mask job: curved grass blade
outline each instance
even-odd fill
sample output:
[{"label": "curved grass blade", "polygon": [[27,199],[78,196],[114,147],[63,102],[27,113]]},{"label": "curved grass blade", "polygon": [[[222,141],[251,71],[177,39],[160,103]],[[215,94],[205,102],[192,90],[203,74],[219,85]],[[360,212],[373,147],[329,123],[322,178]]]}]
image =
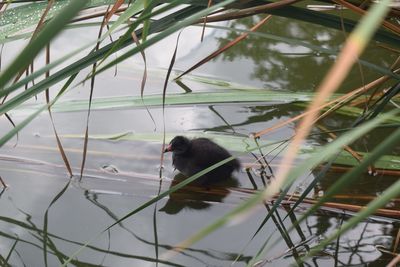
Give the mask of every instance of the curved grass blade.
[{"label": "curved grass blade", "polygon": [[0,177],[0,184],[2,185],[3,189],[2,188],[3,192],[7,187],[7,186],[1,176]]},{"label": "curved grass blade", "polygon": [[28,65],[44,46],[60,32],[64,27],[84,6],[88,0],[72,0],[65,8],[61,10],[59,14],[54,17],[40,32],[35,39],[31,42],[25,47],[8,67],[4,70],[0,76],[0,88],[3,88],[6,84],[6,83],[12,79],[12,77],[21,70],[26,68]]},{"label": "curved grass blade", "polygon": [[[50,108],[48,108],[48,111],[53,130],[54,133],[56,138],[58,148],[62,157],[64,163],[69,173],[70,177],[72,177],[72,172],[69,161],[67,157],[58,134],[55,126],[53,117]],[[32,36],[31,42],[34,37],[36,37],[37,34],[41,29],[43,27],[44,21],[51,7],[54,3],[54,0],[49,0],[47,4],[47,6],[41,17],[37,26]],[[50,41],[46,46],[46,65],[50,65]],[[50,100],[49,92],[49,88],[47,88],[45,92],[46,99],[46,103],[49,104]],[[49,78],[50,73],[48,69],[45,73],[45,78]],[[31,73],[33,73],[33,63],[32,61],[31,68]],[[18,132],[17,134],[17,139],[18,137]],[[32,82],[34,81],[33,79]]]},{"label": "curved grass blade", "polygon": [[[144,50],[142,51],[140,51],[143,61],[144,65],[144,67],[141,85],[140,92],[140,94],[143,105],[144,106],[154,125],[154,132],[156,129],[156,123],[147,105],[145,105],[144,100],[144,91],[147,79],[147,61],[146,56]],[[140,42],[134,31],[132,31],[131,35],[134,40],[136,44],[136,45],[140,45]]]},{"label": "curved grass blade", "polygon": [[[90,93],[88,103],[86,122],[85,136],[84,143],[83,151],[82,160],[80,171],[80,182],[82,179],[86,161],[87,151],[88,141],[89,123],[93,96],[95,80],[95,76],[91,77],[90,89]],[[107,20],[107,15],[109,12],[109,8],[111,7],[108,7],[106,12],[104,16],[103,15],[103,20],[100,27],[98,35],[98,39],[100,39],[102,32]],[[100,41],[98,41],[94,49],[94,51],[98,51],[100,46]],[[97,64],[97,62],[95,62],[92,67],[92,71],[95,72]],[[116,6],[117,5],[117,1],[115,5]]]},{"label": "curved grass blade", "polygon": [[[47,230],[48,228],[48,214],[50,209],[52,205],[54,205],[61,196],[65,193],[69,186],[71,182],[71,178],[68,182],[57,195],[53,198],[45,212],[43,226],[43,246],[44,260],[45,266],[48,266],[47,257],[47,245],[48,239],[49,239]],[[62,257],[59,257],[60,262],[64,261],[63,260]]]},{"label": "curved grass blade", "polygon": [[[53,117],[50,106],[49,105],[48,111],[53,130],[54,134],[56,138],[57,145],[65,166],[66,166],[68,172],[70,177],[72,177],[72,170],[67,156],[65,152],[62,144],[57,131],[55,125]],[[50,44],[48,44],[46,48],[46,64],[47,66],[50,62]],[[46,103],[49,104],[50,100],[49,90],[48,88],[45,92],[46,98]],[[50,74],[48,70],[45,74],[46,78],[48,78]]]},{"label": "curved grass blade", "polygon": [[[161,150],[160,162],[160,166],[163,166],[164,156],[166,134],[165,121],[165,105],[166,93],[170,75],[174,64],[176,59],[176,55],[178,50],[179,39],[182,32],[182,30],[178,35],[176,42],[175,48],[170,62],[164,82],[162,97],[162,106],[163,126],[163,134]],[[162,168],[160,168],[160,173],[159,171],[160,179],[162,176]]]},{"label": "curved grass blade", "polygon": [[[159,242],[157,226],[157,212],[158,208],[157,206],[158,202],[156,202],[154,206],[153,213],[153,226],[154,240],[155,256],[157,261],[156,266],[158,266],[159,254]],[[157,193],[157,197],[161,192],[162,184],[162,179],[160,179]]]},{"label": "curved grass blade", "polygon": [[[4,113],[5,116],[12,126],[15,127],[15,124],[11,117],[6,113]],[[16,138],[17,139],[16,142],[15,146],[17,144],[19,139],[19,135],[17,131]]]}]

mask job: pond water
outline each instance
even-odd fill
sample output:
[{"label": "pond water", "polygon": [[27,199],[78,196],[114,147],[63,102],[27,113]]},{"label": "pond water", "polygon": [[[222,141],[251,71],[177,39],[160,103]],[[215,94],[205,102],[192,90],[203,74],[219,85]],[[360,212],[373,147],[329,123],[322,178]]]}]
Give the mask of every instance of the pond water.
[{"label": "pond water", "polygon": [[[166,252],[201,229],[233,209],[264,186],[255,158],[250,154],[241,154],[239,158],[243,166],[249,167],[254,181],[250,180],[243,167],[228,184],[207,188],[192,185],[178,191],[117,224],[108,231],[103,230],[170,187],[178,173],[172,168],[171,155],[166,154],[162,171],[163,180],[159,179],[163,122],[166,128],[167,142],[173,135],[207,136],[218,141],[235,154],[249,141],[248,135],[300,114],[304,107],[282,100],[202,104],[166,105],[164,117],[160,105],[149,106],[149,110],[128,104],[113,108],[100,104],[94,107],[90,115],[88,152],[83,178],[79,179],[87,112],[87,100],[91,86],[89,82],[70,90],[54,108],[54,121],[75,176],[70,180],[57,146],[48,113],[44,112],[20,132],[18,136],[0,148],[0,175],[8,186],[0,197],[0,250],[3,262],[9,256],[8,263],[12,266],[57,266],[91,239],[90,243],[70,264],[80,266],[196,266],[245,266],[259,251],[267,239],[271,238],[267,252],[260,259],[267,266],[289,266],[324,237],[332,233],[351,217],[352,212],[326,207],[305,221],[286,238],[280,231],[282,226],[288,227],[310,206],[305,204],[298,207],[294,216],[284,219],[289,209],[282,206],[251,241],[251,238],[271,208],[271,204],[261,205],[241,222],[231,222],[173,257],[164,259]],[[304,94],[314,91],[336,58],[332,55],[320,53],[304,47],[251,35],[247,40],[199,68],[180,81],[185,85],[170,81],[168,85],[168,94],[194,94],[183,90],[188,88],[193,92],[217,92],[231,88],[264,90],[272,89],[278,92]],[[391,252],[396,250],[400,223],[397,219],[376,216],[365,221],[336,240],[321,253],[305,262],[303,266],[385,266],[392,258]],[[139,96],[144,62],[140,56],[136,56],[118,65],[115,76],[114,69],[103,73],[95,79],[94,99],[116,99],[116,105],[121,99]],[[181,36],[173,77],[188,68],[235,37],[237,33],[211,28],[207,29],[204,41],[200,42],[201,27],[191,27],[184,30]],[[258,32],[307,41],[311,44],[327,48],[336,47],[344,41],[343,33],[323,27],[279,17],[272,17]],[[174,50],[177,34],[146,50],[148,73],[145,95],[161,94],[167,68]],[[355,185],[336,197],[337,202],[363,206],[399,178],[381,174],[377,176],[363,175]],[[51,44],[52,60],[94,39],[98,30],[97,26],[66,30]],[[339,92],[347,92],[383,75],[374,70],[362,66],[362,76],[357,65],[341,87]],[[388,68],[396,58],[373,42],[361,59]],[[9,114],[17,125],[40,103],[44,103],[44,95],[38,95],[38,100],[32,100]],[[373,131],[369,136],[355,144],[356,150],[370,151],[379,139],[387,135],[389,129]],[[355,117],[340,115],[326,118],[321,124],[330,129],[350,127]],[[261,138],[261,142],[285,140],[293,135],[295,124],[290,124]],[[7,64],[26,41],[16,41],[5,45],[2,58],[3,64]],[[342,174],[330,171],[314,190],[317,195],[325,190]],[[248,29],[262,17],[255,17],[227,24],[223,23],[217,25]],[[269,146],[262,150],[274,171],[279,162],[279,150],[269,154],[273,147]],[[325,145],[330,137],[317,134],[307,140],[307,147]],[[299,178],[292,190],[301,191],[317,173],[310,171],[309,175]],[[4,117],[0,124],[3,133],[12,128]],[[395,200],[386,208],[395,210],[400,207],[399,201]],[[67,111],[72,103],[81,103],[74,111]],[[50,89],[52,97],[63,83]],[[71,62],[88,52],[72,57]],[[64,189],[63,194],[54,202],[57,195]],[[79,75],[82,80],[89,70]],[[393,154],[399,154],[399,148],[395,148]]]}]

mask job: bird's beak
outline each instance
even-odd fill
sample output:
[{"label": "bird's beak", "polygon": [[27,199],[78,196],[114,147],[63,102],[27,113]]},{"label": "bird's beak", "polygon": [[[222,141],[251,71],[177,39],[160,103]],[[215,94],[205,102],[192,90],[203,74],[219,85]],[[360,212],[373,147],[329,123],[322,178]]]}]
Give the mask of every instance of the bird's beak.
[{"label": "bird's beak", "polygon": [[172,151],[171,146],[170,144],[165,148],[164,153]]}]

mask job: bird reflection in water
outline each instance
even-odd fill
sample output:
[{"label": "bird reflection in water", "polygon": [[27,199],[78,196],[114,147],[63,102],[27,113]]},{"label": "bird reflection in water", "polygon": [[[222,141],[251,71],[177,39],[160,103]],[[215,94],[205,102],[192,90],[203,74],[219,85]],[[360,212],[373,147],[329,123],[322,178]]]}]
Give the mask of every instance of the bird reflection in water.
[{"label": "bird reflection in water", "polygon": [[[234,188],[240,186],[238,181],[235,177],[231,177],[221,182],[212,185],[207,187],[201,186],[194,184],[190,184],[170,194],[168,200],[164,206],[159,210],[172,215],[178,213],[184,209],[188,209],[199,210],[206,209],[210,207],[215,203],[223,202],[223,199],[231,192],[229,188]],[[174,186],[187,177],[179,173],[174,178],[172,182],[170,187]]]}]

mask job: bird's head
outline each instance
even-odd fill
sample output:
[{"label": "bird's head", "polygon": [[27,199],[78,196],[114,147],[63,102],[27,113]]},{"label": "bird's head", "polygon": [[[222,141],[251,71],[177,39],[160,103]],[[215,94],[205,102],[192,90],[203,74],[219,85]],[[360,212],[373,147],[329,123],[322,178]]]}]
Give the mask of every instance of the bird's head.
[{"label": "bird's head", "polygon": [[182,154],[186,152],[190,147],[190,140],[187,138],[183,136],[178,136],[174,137],[166,148],[165,147],[164,153],[169,152],[173,152],[177,154]]}]

